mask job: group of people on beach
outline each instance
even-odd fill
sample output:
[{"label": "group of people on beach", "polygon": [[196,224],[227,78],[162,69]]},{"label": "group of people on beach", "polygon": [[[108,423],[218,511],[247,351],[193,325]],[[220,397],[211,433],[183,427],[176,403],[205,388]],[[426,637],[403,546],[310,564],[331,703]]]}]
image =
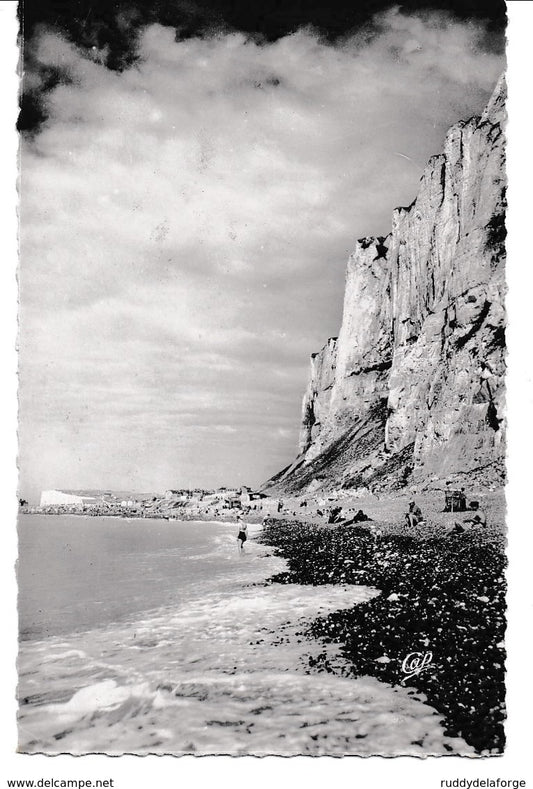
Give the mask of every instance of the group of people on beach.
[{"label": "group of people on beach", "polygon": [[[466,508],[466,498],[464,510],[469,509],[471,513],[470,517],[464,519],[460,522],[456,521],[454,525],[450,530],[450,533],[462,533],[470,527],[477,526],[486,526],[487,522],[486,515],[480,507],[478,501],[471,501],[469,507]],[[425,519],[421,510],[415,501],[410,501],[408,510],[405,516],[406,525],[412,527],[421,526],[425,526]],[[238,523],[238,532],[237,536],[238,548],[240,553],[244,553],[244,544],[248,538],[248,527],[243,519],[243,515],[239,514],[237,519]],[[343,522],[350,525],[361,520],[372,520],[360,510],[353,519]],[[328,522],[334,522],[336,520],[330,517]],[[341,509],[339,506],[334,513],[338,516],[337,510]]]},{"label": "group of people on beach", "polygon": [[[456,521],[448,532],[456,534],[465,532],[469,527],[480,526],[485,527],[487,524],[487,519],[483,510],[481,509],[478,501],[471,501],[469,507],[466,506],[466,496],[464,500],[464,505],[461,510],[469,510],[471,513],[470,517],[466,517],[461,521]],[[405,515],[405,524],[411,527],[425,525],[425,519],[420,508],[415,501],[410,501],[408,511]]]}]

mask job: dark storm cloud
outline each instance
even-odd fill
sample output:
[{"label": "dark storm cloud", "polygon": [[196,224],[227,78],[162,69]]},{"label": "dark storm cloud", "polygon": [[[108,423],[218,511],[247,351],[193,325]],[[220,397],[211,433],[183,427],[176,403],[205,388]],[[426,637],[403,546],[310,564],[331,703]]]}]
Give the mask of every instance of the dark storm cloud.
[{"label": "dark storm cloud", "polygon": [[[25,61],[33,75],[25,83],[21,101],[20,130],[35,130],[48,116],[46,95],[59,84],[69,84],[73,76],[67,67],[40,63],[34,52],[33,39],[43,27],[54,30],[84,50],[94,59],[105,64],[109,69],[121,71],[139,60],[138,42],[145,27],[153,23],[171,27],[177,40],[223,32],[243,32],[259,40],[271,42],[306,27],[314,29],[318,35],[331,42],[352,36],[361,30],[367,40],[381,32],[374,16],[399,4],[403,12],[423,13],[444,11],[449,15],[465,21],[480,19],[484,21],[483,36],[479,45],[495,52],[503,53],[506,21],[505,0],[407,0],[400,4],[386,0],[363,0],[357,3],[346,0],[331,0],[327,3],[286,0],[282,3],[272,0],[204,0],[200,3],[181,0],[78,0],[74,3],[63,0],[25,0],[19,4],[21,28],[26,44]],[[275,73],[254,80],[258,86],[276,85],[279,78]]]}]

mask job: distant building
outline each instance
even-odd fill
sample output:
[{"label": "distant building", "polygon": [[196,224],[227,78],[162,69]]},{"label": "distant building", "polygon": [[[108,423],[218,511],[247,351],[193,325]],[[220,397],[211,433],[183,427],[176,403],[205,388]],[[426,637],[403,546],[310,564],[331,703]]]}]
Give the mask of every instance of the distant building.
[{"label": "distant building", "polygon": [[204,502],[214,503],[218,503],[221,499],[222,498],[220,493],[216,492],[215,493],[211,493],[207,494],[203,497]]},{"label": "distant building", "polygon": [[243,487],[241,490],[241,501],[242,505],[249,505],[253,502],[257,502],[268,497],[265,494],[257,492],[252,492],[250,488]]}]

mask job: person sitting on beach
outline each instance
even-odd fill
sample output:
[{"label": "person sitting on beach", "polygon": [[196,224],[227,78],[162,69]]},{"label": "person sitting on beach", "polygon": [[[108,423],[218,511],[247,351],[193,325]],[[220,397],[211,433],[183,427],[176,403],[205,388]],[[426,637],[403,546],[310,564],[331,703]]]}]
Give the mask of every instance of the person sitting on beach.
[{"label": "person sitting on beach", "polygon": [[371,521],[372,519],[364,513],[360,508],[357,513],[352,518],[345,521],[343,525],[350,525],[362,522]]},{"label": "person sitting on beach", "polygon": [[449,529],[448,534],[462,534],[469,531],[472,527],[481,526],[485,527],[487,523],[486,514],[479,508],[479,502],[473,500],[470,504],[470,509],[474,511],[471,517],[464,518],[462,522],[456,521],[453,527]]},{"label": "person sitting on beach", "polygon": [[248,528],[246,523],[242,520],[242,516],[238,517],[239,526],[239,530],[237,538],[240,553],[244,551],[244,543],[247,539],[247,530]]},{"label": "person sitting on beach", "polygon": [[487,525],[487,519],[484,511],[480,509],[479,502],[477,501],[472,501],[470,504],[470,509],[473,510],[473,514],[469,517],[464,520],[464,523],[469,523],[476,527],[478,525],[483,527]]},{"label": "person sitting on beach", "polygon": [[328,518],[328,523],[330,524],[339,522],[342,518],[342,507],[338,506],[331,508]]},{"label": "person sitting on beach", "polygon": [[406,522],[408,526],[416,526],[424,520],[421,509],[420,509],[413,500],[409,504],[409,510],[405,516]]}]

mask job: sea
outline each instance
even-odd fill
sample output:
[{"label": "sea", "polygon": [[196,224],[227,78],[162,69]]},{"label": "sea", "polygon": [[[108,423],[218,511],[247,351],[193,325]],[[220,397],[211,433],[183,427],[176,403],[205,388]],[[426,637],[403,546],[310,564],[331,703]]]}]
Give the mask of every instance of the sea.
[{"label": "sea", "polygon": [[[372,599],[380,590],[351,585],[306,586],[270,583],[267,579],[285,569],[285,561],[258,540],[262,528],[251,523],[244,553],[238,552],[236,524],[74,516],[22,515],[19,520],[18,584],[19,588],[19,752],[52,754],[131,754],[299,756],[474,754],[462,739],[446,736],[441,718],[413,688],[388,685],[370,677],[348,678],[338,647],[307,639],[304,629],[316,617]],[[309,659],[325,651],[337,673],[320,673],[310,668]]]}]

